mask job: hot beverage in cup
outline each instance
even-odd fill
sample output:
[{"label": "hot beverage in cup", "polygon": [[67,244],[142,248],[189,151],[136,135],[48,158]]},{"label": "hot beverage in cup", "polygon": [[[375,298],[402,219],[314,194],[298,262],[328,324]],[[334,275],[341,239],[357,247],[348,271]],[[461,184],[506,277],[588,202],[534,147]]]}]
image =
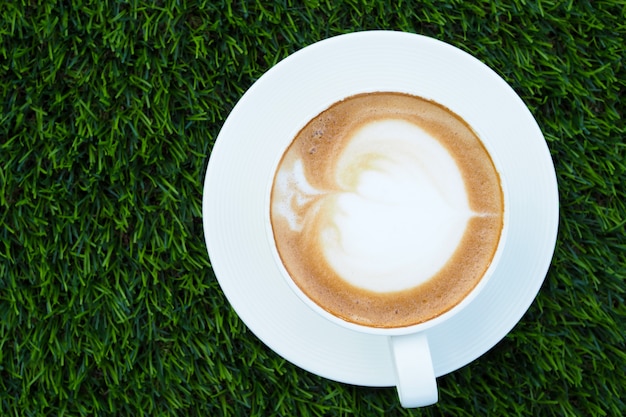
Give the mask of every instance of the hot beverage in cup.
[{"label": "hot beverage in cup", "polygon": [[270,219],[275,244],[280,260],[293,281],[305,295],[324,310],[348,322],[375,328],[398,328],[426,322],[454,308],[476,287],[489,267],[496,252],[503,229],[504,201],[500,177],[492,159],[479,137],[462,118],[436,102],[403,93],[377,92],[352,96],[334,104],[308,122],[295,137],[281,158],[273,180],[270,203]]}]

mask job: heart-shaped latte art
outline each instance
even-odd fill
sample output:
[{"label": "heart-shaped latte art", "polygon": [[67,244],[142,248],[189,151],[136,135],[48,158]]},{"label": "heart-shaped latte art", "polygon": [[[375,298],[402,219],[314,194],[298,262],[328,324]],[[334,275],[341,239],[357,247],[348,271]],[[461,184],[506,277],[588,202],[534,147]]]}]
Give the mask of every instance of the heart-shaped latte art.
[{"label": "heart-shaped latte art", "polygon": [[287,219],[291,230],[308,234],[305,239],[317,242],[315,246],[321,248],[326,261],[338,276],[356,287],[377,292],[390,292],[412,288],[425,282],[438,272],[452,255],[462,238],[468,221],[473,214],[470,209],[463,179],[454,159],[442,144],[417,125],[400,119],[385,119],[371,122],[354,132],[332,168],[332,186],[327,190],[315,188],[307,177],[301,160],[296,160],[291,168],[279,174],[276,182],[279,192],[287,196],[283,200],[288,202],[275,210]]}]

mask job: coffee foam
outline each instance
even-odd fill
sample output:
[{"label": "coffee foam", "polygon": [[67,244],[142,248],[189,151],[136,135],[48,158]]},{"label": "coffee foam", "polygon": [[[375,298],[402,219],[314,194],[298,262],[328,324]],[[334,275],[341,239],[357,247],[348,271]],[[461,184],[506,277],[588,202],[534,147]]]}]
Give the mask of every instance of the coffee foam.
[{"label": "coffee foam", "polygon": [[442,107],[419,98],[393,93],[377,93],[347,99],[312,120],[299,134],[283,157],[276,174],[272,193],[271,219],[278,251],[283,263],[298,286],[317,303],[334,314],[354,322],[381,327],[391,327],[416,323],[440,314],[462,299],[480,279],[495,251],[502,223],[502,197],[494,167],[476,166],[476,159],[486,160],[484,147],[464,122]]}]

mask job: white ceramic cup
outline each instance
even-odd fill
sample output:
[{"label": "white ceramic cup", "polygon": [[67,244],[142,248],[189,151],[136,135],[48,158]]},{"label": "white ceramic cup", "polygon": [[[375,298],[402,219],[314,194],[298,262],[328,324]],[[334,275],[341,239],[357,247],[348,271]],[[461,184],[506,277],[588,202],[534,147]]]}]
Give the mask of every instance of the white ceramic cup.
[{"label": "white ceramic cup", "polygon": [[[268,233],[275,261],[285,280],[296,295],[310,308],[324,318],[338,325],[353,331],[362,332],[388,338],[390,351],[395,370],[397,391],[402,407],[413,408],[431,405],[438,401],[438,393],[434,368],[428,340],[428,329],[438,326],[458,314],[462,314],[463,309],[472,302],[485,287],[498,265],[504,247],[506,243],[509,225],[508,203],[509,199],[506,184],[505,170],[501,169],[501,165],[497,154],[490,147],[488,142],[483,140],[483,144],[489,153],[499,175],[504,202],[503,225],[497,249],[488,268],[480,281],[468,295],[458,304],[446,312],[425,322],[405,327],[387,328],[370,327],[347,321],[328,312],[307,296],[292,279],[282,262],[277,250],[268,213],[266,217]],[[267,189],[270,190],[274,176],[273,174]],[[277,156],[276,168],[283,152]],[[269,195],[267,211],[269,213]],[[480,132],[476,131],[480,138]]]}]

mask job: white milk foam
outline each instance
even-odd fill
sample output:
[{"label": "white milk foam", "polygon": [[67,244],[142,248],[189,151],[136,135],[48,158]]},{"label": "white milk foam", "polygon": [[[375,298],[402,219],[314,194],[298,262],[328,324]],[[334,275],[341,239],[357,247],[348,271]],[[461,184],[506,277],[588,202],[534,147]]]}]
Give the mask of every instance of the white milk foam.
[{"label": "white milk foam", "polygon": [[[298,232],[310,216],[327,216],[326,225],[315,238],[319,240],[328,264],[346,281],[358,287],[377,292],[388,292],[409,289],[427,281],[440,270],[452,255],[460,242],[472,213],[461,172],[450,153],[434,138],[418,126],[403,120],[388,119],[371,122],[356,131],[337,161],[335,180],[339,190],[328,191],[315,189],[306,179],[301,160],[296,162],[288,173],[284,171],[277,176],[278,189],[288,203],[277,209],[288,219],[291,229]],[[314,199],[318,200],[306,212],[303,219],[291,209],[290,204],[301,207]],[[324,198],[335,198],[335,204],[323,204]]]}]

